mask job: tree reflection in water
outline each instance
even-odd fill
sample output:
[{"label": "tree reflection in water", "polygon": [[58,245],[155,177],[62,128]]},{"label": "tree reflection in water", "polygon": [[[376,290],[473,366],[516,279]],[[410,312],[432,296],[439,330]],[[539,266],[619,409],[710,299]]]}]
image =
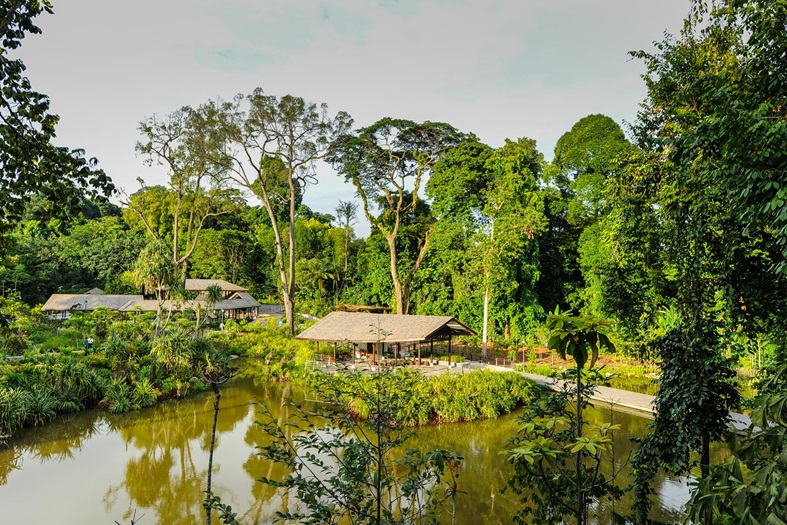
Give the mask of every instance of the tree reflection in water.
[{"label": "tree reflection in water", "polygon": [[[132,456],[127,462],[122,482],[109,488],[104,497],[105,506],[108,511],[115,506],[121,492],[127,495],[130,504],[123,514],[123,520],[129,520],[135,508],[156,514],[158,522],[172,524],[191,524],[201,522],[203,518],[202,511],[214,400],[210,394],[189,399],[169,402],[138,412],[108,418],[117,429]],[[221,450],[222,435],[232,431],[243,421],[253,417],[252,394],[241,386],[224,391],[217,427],[217,449]],[[220,471],[222,458],[218,452],[213,473]],[[216,492],[221,493],[221,476],[216,476]]]},{"label": "tree reflection in water", "polygon": [[[96,412],[78,414],[52,424],[23,432],[0,454],[0,498],[4,519],[10,522],[128,523],[135,509],[144,523],[190,524],[204,521],[203,504],[213,410],[211,393],[192,398],[164,403],[149,409],[118,415]],[[255,423],[258,401],[266,401],[281,426],[292,412],[288,399],[304,405],[304,393],[292,385],[276,383],[255,385],[251,379],[238,379],[223,389],[214,466],[214,492],[240,513],[244,524],[270,523],[277,511],[293,510],[297,502],[286,497],[273,487],[255,481],[263,476],[277,480],[288,474],[256,455],[256,447],[266,444],[267,437]],[[517,502],[512,492],[500,492],[509,477],[509,466],[499,452],[505,439],[513,434],[516,423],[511,415],[494,420],[420,428],[408,445],[424,450],[443,448],[460,453],[465,459],[460,485],[464,493],[458,499],[458,524],[510,524]],[[655,487],[663,499],[655,505],[655,516],[666,521],[680,521],[682,504],[689,496],[682,482],[658,477]],[[632,446],[629,437],[643,435],[646,419],[615,411],[615,422],[623,426],[614,436],[616,469],[624,466]],[[56,494],[69,505],[38,505],[35,498],[42,493]],[[591,418],[609,418],[609,410],[599,403]],[[74,484],[74,474],[91,478]],[[86,480],[97,494],[85,489]],[[616,510],[625,511],[625,501]],[[34,484],[35,490],[24,490]]]},{"label": "tree reflection in water", "polygon": [[51,461],[60,462],[74,458],[74,454],[82,449],[83,443],[93,438],[97,434],[106,429],[98,413],[94,413],[92,417],[81,417],[75,414],[68,414],[60,416],[52,422],[46,425],[28,428],[19,433],[24,435],[24,439],[15,438],[10,440],[8,448],[0,449],[0,486],[5,485],[13,471],[23,468],[25,457],[38,460],[42,462]]}]

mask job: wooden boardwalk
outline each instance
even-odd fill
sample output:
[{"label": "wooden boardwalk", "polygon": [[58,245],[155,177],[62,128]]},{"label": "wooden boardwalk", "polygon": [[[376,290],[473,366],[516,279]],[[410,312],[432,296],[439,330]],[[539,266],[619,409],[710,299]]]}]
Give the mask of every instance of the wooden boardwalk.
[{"label": "wooden boardwalk", "polygon": [[[597,386],[595,395],[590,398],[596,401],[611,404],[617,407],[636,412],[647,417],[653,418],[653,404],[656,397],[649,395],[601,386]],[[739,434],[745,434],[751,423],[749,416],[738,413],[730,413],[731,422]],[[548,388],[555,386],[557,380],[544,376],[521,372],[519,373]],[[508,368],[488,366],[486,367],[503,371],[512,371]]]}]

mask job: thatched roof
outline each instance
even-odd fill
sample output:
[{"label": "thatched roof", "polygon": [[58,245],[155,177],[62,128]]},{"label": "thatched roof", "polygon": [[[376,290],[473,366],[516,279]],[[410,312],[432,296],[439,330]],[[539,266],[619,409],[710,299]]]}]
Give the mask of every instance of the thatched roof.
[{"label": "thatched roof", "polygon": [[444,316],[400,315],[346,312],[331,312],[325,317],[295,337],[299,339],[326,342],[349,342],[362,343],[385,342],[414,342],[425,341],[440,335],[476,335],[474,331],[452,317]]},{"label": "thatched roof", "polygon": [[223,292],[237,291],[242,292],[248,290],[245,288],[220,279],[185,279],[185,289],[189,291],[206,291],[209,286],[213,285],[217,285],[221,288]]},{"label": "thatched roof", "polygon": [[143,295],[107,295],[85,294],[53,294],[42,307],[42,311],[58,311],[81,310],[91,311],[98,307],[104,307],[114,310],[125,310],[129,304],[144,300]]}]

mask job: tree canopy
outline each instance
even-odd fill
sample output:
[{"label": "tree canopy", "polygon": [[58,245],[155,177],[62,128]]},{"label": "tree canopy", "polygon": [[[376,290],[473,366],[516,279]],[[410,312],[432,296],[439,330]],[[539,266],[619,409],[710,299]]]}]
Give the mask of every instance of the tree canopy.
[{"label": "tree canopy", "polygon": [[47,0],[14,0],[0,4],[0,127],[0,228],[7,229],[10,223],[19,219],[25,208],[26,201],[34,193],[44,197],[45,206],[38,208],[45,217],[70,218],[80,210],[82,196],[86,194],[93,198],[109,196],[115,189],[111,179],[101,170],[97,169],[96,158],[86,158],[84,150],[54,145],[59,117],[49,112],[50,101],[47,96],[33,90],[30,82],[24,74],[26,69],[22,60],[11,58],[10,53],[20,47],[25,35],[41,33],[33,18],[43,13],[53,13],[52,4]]}]

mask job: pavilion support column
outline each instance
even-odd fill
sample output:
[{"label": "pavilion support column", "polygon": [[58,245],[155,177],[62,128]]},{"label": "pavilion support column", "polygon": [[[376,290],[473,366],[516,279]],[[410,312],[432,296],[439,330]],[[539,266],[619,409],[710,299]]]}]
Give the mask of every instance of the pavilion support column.
[{"label": "pavilion support column", "polygon": [[421,352],[422,342],[419,341],[418,344],[418,361],[419,367],[422,363],[421,358]]},{"label": "pavilion support column", "polygon": [[334,365],[337,361],[337,342],[334,342],[333,347],[334,345]]},{"label": "pavilion support column", "polygon": [[430,340],[430,360],[433,360],[433,340]]},{"label": "pavilion support column", "polygon": [[450,369],[451,364],[452,344],[452,338],[450,334],[449,333],[448,346],[448,365]]}]

